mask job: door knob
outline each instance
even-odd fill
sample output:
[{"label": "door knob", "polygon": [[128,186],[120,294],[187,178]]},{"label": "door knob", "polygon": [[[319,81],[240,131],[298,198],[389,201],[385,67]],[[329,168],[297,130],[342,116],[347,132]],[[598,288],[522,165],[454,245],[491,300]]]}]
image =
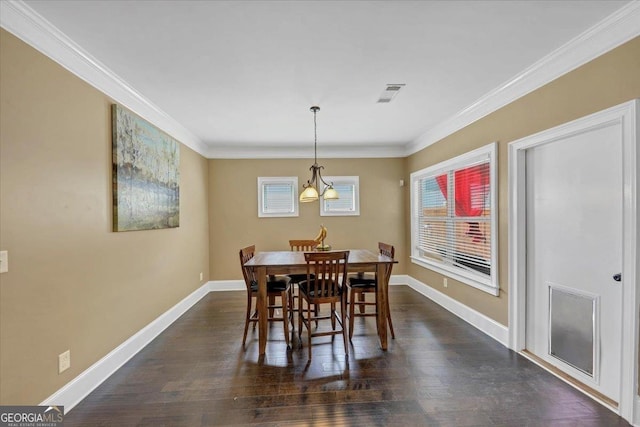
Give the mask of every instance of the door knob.
[{"label": "door knob", "polygon": [[613,275],[613,279],[618,282],[620,282],[622,278],[621,272],[617,274]]}]

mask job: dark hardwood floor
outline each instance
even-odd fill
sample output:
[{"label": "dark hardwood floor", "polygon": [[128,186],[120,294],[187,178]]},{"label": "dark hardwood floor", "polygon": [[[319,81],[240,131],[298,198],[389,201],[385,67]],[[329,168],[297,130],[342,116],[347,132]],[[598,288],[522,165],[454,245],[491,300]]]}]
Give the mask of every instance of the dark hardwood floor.
[{"label": "dark hardwood floor", "polygon": [[373,318],[356,318],[349,363],[345,361],[341,337],[314,338],[313,359],[307,364],[307,348],[286,352],[281,324],[272,324],[265,359],[257,360],[257,332],[250,329],[246,352],[241,349],[245,303],[245,292],[215,292],[209,294],[67,414],[64,426],[221,426],[225,425],[298,426],[629,426],[626,422],[604,407],[490,338],[407,286],[391,286],[390,297],[396,340],[390,340],[388,352],[380,351]]}]

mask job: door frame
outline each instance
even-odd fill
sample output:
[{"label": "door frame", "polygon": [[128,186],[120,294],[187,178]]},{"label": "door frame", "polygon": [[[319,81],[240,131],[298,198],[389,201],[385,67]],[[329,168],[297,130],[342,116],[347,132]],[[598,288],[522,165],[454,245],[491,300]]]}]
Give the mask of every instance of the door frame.
[{"label": "door frame", "polygon": [[509,290],[508,318],[509,322],[509,348],[517,352],[525,351],[526,341],[526,284],[527,280],[526,235],[526,182],[525,178],[526,150],[545,144],[556,142],[565,137],[582,133],[613,123],[621,123],[622,128],[623,176],[623,228],[622,232],[623,256],[623,296],[621,366],[621,385],[617,413],[631,423],[640,423],[640,399],[638,395],[638,352],[640,327],[639,322],[640,311],[639,306],[640,285],[638,281],[637,268],[639,264],[638,236],[639,226],[637,217],[640,183],[637,168],[639,163],[638,136],[638,124],[640,120],[640,100],[636,99],[509,143],[508,148],[508,194]]}]

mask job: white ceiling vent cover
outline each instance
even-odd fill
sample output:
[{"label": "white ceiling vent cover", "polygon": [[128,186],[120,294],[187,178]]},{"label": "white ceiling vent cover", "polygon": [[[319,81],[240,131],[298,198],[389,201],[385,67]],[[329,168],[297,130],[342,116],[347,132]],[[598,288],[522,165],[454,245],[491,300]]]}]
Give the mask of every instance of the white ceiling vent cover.
[{"label": "white ceiling vent cover", "polygon": [[389,103],[406,84],[387,84],[385,89],[380,96],[377,102],[380,103]]}]

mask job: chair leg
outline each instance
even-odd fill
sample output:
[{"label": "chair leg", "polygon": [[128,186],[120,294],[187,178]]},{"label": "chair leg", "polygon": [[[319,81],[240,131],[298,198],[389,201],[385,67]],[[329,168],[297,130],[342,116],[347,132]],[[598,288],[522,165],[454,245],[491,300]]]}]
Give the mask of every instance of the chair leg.
[{"label": "chair leg", "polygon": [[349,340],[351,340],[353,335],[354,323],[354,314],[355,296],[357,292],[352,288],[350,293],[349,312]]},{"label": "chair leg", "polygon": [[345,328],[346,324],[346,301],[347,303],[346,295],[342,295],[340,303],[341,303],[341,315],[342,331],[343,339],[345,350],[345,357],[348,361],[349,353],[348,346],[347,333]]},{"label": "chair leg", "polygon": [[290,307],[290,313],[297,311],[297,307],[295,303],[296,298],[295,287],[296,287],[295,283],[292,282],[290,288],[290,299],[292,302],[291,306]]},{"label": "chair leg", "polygon": [[335,303],[331,303],[331,311],[330,315],[332,328],[335,332],[336,326],[336,317],[337,319],[336,305]]},{"label": "chair leg", "polygon": [[303,319],[302,302],[302,298],[299,294],[298,299],[298,336],[299,348],[302,347],[302,342],[301,338],[303,327]]},{"label": "chair leg", "polygon": [[[253,313],[250,318],[250,320],[256,318],[254,319],[258,319],[258,314],[257,307],[256,309]],[[256,321],[257,322],[253,322],[253,330],[255,330],[258,322]]]},{"label": "chair leg", "polygon": [[293,336],[295,329],[294,312],[295,314],[294,297],[294,287],[292,286],[289,291],[288,293],[289,315],[291,325],[292,335]]},{"label": "chair leg", "polygon": [[268,302],[269,306],[268,313],[269,318],[272,318],[274,315],[274,310],[273,306],[275,305],[275,297],[274,295],[270,295],[268,298]]},{"label": "chair leg", "polygon": [[[364,301],[365,303],[365,294],[366,293],[363,292],[359,293],[359,301],[363,303]],[[360,313],[364,313],[365,311],[365,305],[363,304],[359,304],[359,309]]]},{"label": "chair leg", "polygon": [[[311,340],[311,328],[310,324],[311,314],[311,307],[309,301],[307,301],[307,316],[308,322],[305,326],[307,327],[308,343],[308,358],[310,361],[312,357]],[[317,325],[317,321],[316,319],[316,323]]]},{"label": "chair leg", "polygon": [[243,338],[242,344],[243,348],[245,347],[247,334],[248,330],[248,327],[251,314],[251,304],[252,298],[250,293],[247,293],[248,298],[247,299],[247,306],[245,318],[245,322]]},{"label": "chair leg", "polygon": [[289,290],[284,290],[286,291],[281,292],[282,313],[283,323],[283,327],[287,348],[290,348],[289,331],[289,316],[288,318],[289,294],[290,296]]},{"label": "chair leg", "polygon": [[395,339],[395,335],[391,318],[391,314],[390,311],[388,297],[386,306],[387,310],[387,316],[388,324],[389,326],[392,339]]}]

